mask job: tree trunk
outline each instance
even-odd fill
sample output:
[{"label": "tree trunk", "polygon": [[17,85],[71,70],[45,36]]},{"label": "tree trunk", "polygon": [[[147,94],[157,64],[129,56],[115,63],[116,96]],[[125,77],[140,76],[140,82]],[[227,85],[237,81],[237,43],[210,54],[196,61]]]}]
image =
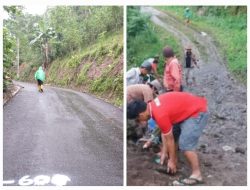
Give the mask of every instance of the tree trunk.
[{"label": "tree trunk", "polygon": [[48,58],[49,60],[48,55],[48,42],[46,42],[45,45],[45,59],[44,68],[47,68],[47,66],[49,62]]},{"label": "tree trunk", "polygon": [[19,39],[17,36],[17,55],[16,59],[17,69],[17,78],[19,78]]}]

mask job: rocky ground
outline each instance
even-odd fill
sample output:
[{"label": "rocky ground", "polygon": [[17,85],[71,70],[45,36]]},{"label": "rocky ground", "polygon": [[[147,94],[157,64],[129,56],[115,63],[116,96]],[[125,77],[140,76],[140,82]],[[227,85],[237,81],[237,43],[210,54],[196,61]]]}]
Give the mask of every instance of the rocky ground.
[{"label": "rocky ground", "polygon": [[[189,45],[193,46],[193,51],[199,59],[200,69],[196,69],[196,74],[197,86],[183,89],[198,95],[203,95],[208,99],[209,105],[210,118],[207,126],[199,142],[198,151],[204,181],[203,185],[212,186],[243,186],[247,185],[247,92],[246,87],[238,83],[227,70],[225,61],[219,52],[212,37],[208,34],[201,31],[197,31],[189,26],[184,25],[183,23],[168,15],[151,7],[142,7],[140,11],[150,14],[152,22],[157,24],[173,34],[180,40],[184,48]],[[162,170],[164,167],[152,162],[155,154],[152,148],[147,150],[143,150],[140,145],[128,141],[127,152],[127,185],[151,185],[155,186],[166,185],[172,185],[173,180],[189,176],[190,171],[183,155],[179,152],[179,162],[177,175],[172,176],[167,174]]]}]

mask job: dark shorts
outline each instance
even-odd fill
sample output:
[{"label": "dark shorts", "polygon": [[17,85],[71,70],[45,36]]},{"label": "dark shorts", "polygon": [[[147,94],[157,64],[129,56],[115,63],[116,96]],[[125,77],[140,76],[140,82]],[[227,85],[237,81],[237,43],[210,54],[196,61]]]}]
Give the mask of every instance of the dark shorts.
[{"label": "dark shorts", "polygon": [[37,79],[38,85],[43,85],[43,81],[42,81],[38,79],[38,81]]}]

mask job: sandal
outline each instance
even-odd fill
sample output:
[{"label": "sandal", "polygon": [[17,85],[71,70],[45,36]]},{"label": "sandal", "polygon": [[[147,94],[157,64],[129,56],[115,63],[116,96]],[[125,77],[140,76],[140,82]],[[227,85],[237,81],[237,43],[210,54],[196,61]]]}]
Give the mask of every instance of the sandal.
[{"label": "sandal", "polygon": [[192,177],[188,177],[190,178],[186,178],[181,180],[175,180],[173,183],[174,186],[184,186],[184,185],[188,186],[192,186],[201,184],[205,183],[203,181]]}]

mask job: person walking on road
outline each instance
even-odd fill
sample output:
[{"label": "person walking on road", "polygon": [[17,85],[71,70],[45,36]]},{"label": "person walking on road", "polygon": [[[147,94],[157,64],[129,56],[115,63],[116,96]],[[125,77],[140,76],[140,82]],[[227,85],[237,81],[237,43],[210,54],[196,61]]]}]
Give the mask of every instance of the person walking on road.
[{"label": "person walking on road", "polygon": [[[186,65],[185,63],[186,70],[185,75],[186,85],[189,86],[196,85],[195,73],[195,69],[198,68],[199,70],[199,67],[197,63],[197,60],[195,56],[192,52],[192,50],[191,46],[190,46],[186,48],[185,57],[185,61]],[[190,78],[193,81],[191,82],[190,83]]]},{"label": "person walking on road", "polygon": [[45,71],[44,73],[43,69],[41,65],[37,71],[36,70],[35,76],[35,80],[37,80],[38,87],[38,91],[41,92],[43,92],[43,84],[45,80]]},{"label": "person walking on road", "polygon": [[140,100],[136,100],[127,105],[127,115],[128,119],[136,119],[139,123],[144,122],[152,118],[155,120],[161,131],[162,142],[163,146],[160,162],[163,165],[166,160],[167,170],[170,173],[175,174],[177,171],[177,158],[176,149],[173,132],[173,128],[174,124],[179,123],[181,128],[178,140],[179,145],[179,149],[184,152],[184,154],[188,161],[191,167],[192,172],[190,177],[178,181],[177,180],[178,184],[187,185],[192,185],[199,184],[203,182],[202,175],[200,169],[198,156],[195,150],[197,146],[199,138],[201,135],[203,130],[207,124],[208,117],[207,102],[206,98],[202,97],[195,96],[189,93],[185,92],[171,92],[160,95],[152,101],[148,103]]},{"label": "person walking on road", "polygon": [[187,26],[190,22],[190,18],[191,20],[192,13],[188,7],[187,8],[186,7],[184,12],[185,22]]},{"label": "person walking on road", "polygon": [[167,92],[172,91],[182,91],[182,84],[181,86],[182,80],[182,70],[181,65],[178,60],[175,56],[173,51],[172,48],[168,47],[165,47],[163,50],[163,55],[165,58],[165,67],[163,80],[163,84]]}]

